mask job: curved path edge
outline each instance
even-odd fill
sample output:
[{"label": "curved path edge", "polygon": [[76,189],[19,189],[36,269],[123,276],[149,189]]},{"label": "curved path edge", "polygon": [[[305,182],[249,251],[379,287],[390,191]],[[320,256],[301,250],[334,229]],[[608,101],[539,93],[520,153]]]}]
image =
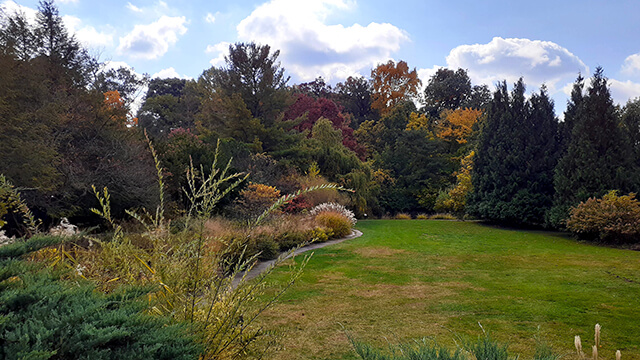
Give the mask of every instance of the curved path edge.
[{"label": "curved path edge", "polygon": [[[312,243],[296,250],[284,258],[284,260],[302,253],[336,244],[352,239],[357,238],[363,235],[361,231],[353,229],[351,233],[345,237],[324,242]],[[245,272],[238,273],[233,282],[234,289],[244,276],[246,280],[250,280],[261,274],[274,264],[278,259],[259,262],[251,268],[251,270],[245,276]]]}]

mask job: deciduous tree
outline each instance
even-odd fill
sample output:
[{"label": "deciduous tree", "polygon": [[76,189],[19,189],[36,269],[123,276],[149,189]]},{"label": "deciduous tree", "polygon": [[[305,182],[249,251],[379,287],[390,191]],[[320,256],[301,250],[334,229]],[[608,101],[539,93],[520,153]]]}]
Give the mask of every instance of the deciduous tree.
[{"label": "deciduous tree", "polygon": [[389,60],[387,63],[381,64],[371,71],[373,94],[372,108],[380,112],[381,115],[385,115],[395,106],[403,102],[411,101],[419,96],[419,89],[421,85],[421,81],[418,77],[416,69],[410,70],[406,62],[400,61],[396,64],[393,60]]}]

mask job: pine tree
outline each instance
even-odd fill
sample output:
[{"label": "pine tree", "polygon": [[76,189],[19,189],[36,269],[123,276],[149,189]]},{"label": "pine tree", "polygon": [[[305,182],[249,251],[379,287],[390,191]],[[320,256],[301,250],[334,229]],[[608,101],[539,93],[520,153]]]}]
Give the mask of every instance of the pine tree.
[{"label": "pine tree", "polygon": [[600,197],[610,190],[628,190],[630,185],[627,178],[629,166],[629,162],[624,135],[621,129],[606,78],[601,67],[597,67],[585,95],[581,95],[581,77],[576,81],[571,101],[565,114],[565,119],[573,122],[571,134],[566,151],[560,160],[556,169],[554,178],[555,190],[554,206],[549,213],[548,222],[554,226],[561,226],[571,207],[591,197]]}]

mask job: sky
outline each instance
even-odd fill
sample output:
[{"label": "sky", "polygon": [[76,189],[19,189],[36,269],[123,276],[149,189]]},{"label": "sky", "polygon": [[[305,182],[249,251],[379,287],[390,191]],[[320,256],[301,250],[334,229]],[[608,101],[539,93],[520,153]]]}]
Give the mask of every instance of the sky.
[{"label": "sky", "polygon": [[[389,60],[406,61],[411,68],[416,68],[424,86],[439,67],[467,69],[473,84],[488,84],[492,90],[498,81],[506,80],[510,85],[522,76],[529,92],[537,91],[544,82],[556,104],[556,113],[562,114],[572,85],[579,73],[588,78],[598,66],[602,66],[609,81],[614,101],[623,105],[629,100],[640,96],[640,0],[542,0],[530,1],[498,0],[452,0],[430,1],[406,0],[230,0],[133,0],[127,1],[57,0],[56,4],[67,27],[93,54],[113,67],[126,66],[155,77],[196,78],[210,66],[222,67],[230,44],[254,41],[280,51],[279,60],[291,79],[289,84],[311,81],[320,75],[332,85],[354,75],[369,77],[372,68]],[[0,8],[9,13],[18,9],[33,17],[38,0],[0,0]]]}]

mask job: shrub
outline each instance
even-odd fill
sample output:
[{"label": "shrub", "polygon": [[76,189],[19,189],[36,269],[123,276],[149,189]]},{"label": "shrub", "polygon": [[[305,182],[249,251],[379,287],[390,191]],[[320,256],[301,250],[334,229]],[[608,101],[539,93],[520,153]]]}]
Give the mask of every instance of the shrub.
[{"label": "shrub", "polygon": [[313,239],[313,234],[309,231],[289,231],[283,233],[276,237],[276,240],[280,251],[284,251],[288,250]]},{"label": "shrub", "polygon": [[259,260],[267,260],[276,258],[280,253],[280,248],[273,235],[268,233],[261,233],[251,237],[250,247],[248,250],[250,255],[257,255]]},{"label": "shrub", "polygon": [[411,220],[412,218],[410,214],[403,213],[399,213],[395,215],[395,219],[402,220]]},{"label": "shrub", "polygon": [[340,213],[335,212],[331,211],[323,211],[315,216],[316,222],[320,225],[331,229],[333,233],[333,237],[337,238],[341,238],[350,234],[351,233],[352,223],[349,218]]},{"label": "shrub", "polygon": [[324,242],[328,240],[332,237],[334,236],[333,230],[329,228],[325,227],[315,227],[312,231],[312,239],[313,239],[317,242]]},{"label": "shrub", "polygon": [[430,219],[439,220],[456,220],[457,218],[457,217],[451,214],[445,213],[438,213],[430,216]]},{"label": "shrub", "polygon": [[292,214],[298,213],[311,208],[311,204],[303,197],[299,197],[289,202],[283,206],[283,210],[285,213]]},{"label": "shrub", "polygon": [[635,193],[618,197],[617,191],[609,191],[602,199],[591,198],[572,209],[566,224],[568,229],[575,234],[581,237],[589,239],[597,239],[608,242],[638,241],[640,234],[640,203],[635,198]]},{"label": "shrub", "polygon": [[416,219],[424,220],[429,219],[429,215],[427,214],[421,213],[416,216]]},{"label": "shrub", "polygon": [[192,335],[188,335],[186,326],[173,323],[169,317],[147,315],[143,311],[146,307],[144,296],[149,289],[131,288],[108,295],[94,291],[94,287],[86,281],[75,279],[69,282],[58,280],[61,274],[47,269],[39,270],[36,264],[28,264],[17,258],[56,242],[54,237],[34,237],[27,241],[20,241],[3,247],[0,256],[0,282],[2,290],[0,294],[0,348],[0,358],[63,359],[197,359],[202,349]]}]

